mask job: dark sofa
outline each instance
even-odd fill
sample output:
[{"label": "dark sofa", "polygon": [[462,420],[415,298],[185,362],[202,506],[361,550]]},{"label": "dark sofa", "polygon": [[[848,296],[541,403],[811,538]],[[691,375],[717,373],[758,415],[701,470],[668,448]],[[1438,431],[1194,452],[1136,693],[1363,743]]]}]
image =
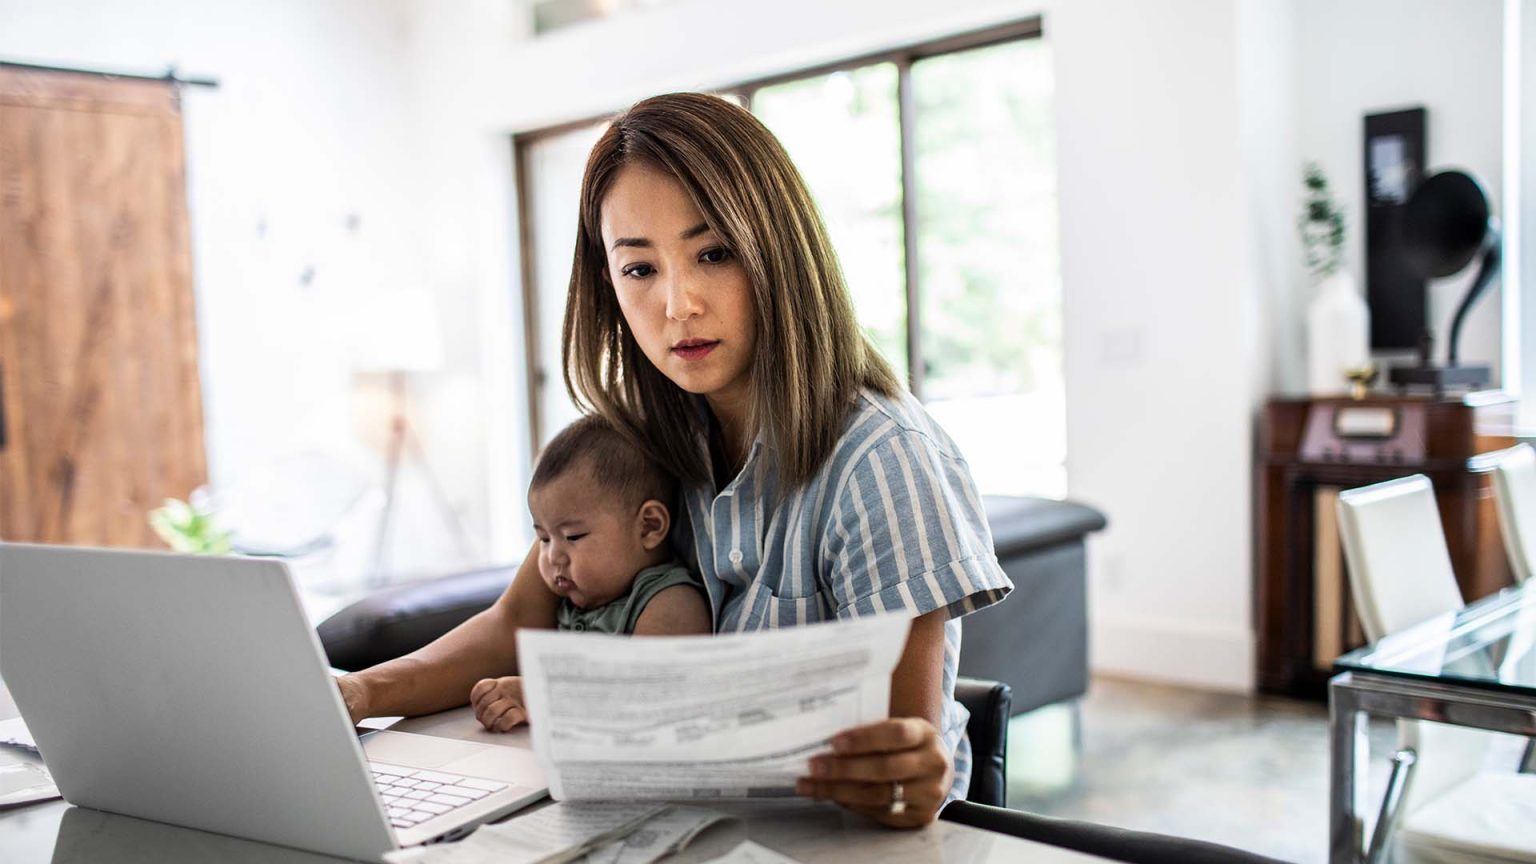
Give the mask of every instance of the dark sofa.
[{"label": "dark sofa", "polygon": [[[961,676],[1004,682],[1011,687],[1013,714],[1083,695],[1087,686],[1087,633],[1084,537],[1106,525],[1104,515],[1084,505],[1047,499],[988,496],[984,500],[999,560],[1016,587],[1014,592],[1002,602],[965,618],[960,667]],[[319,635],[332,665],[345,670],[361,669],[415,650],[487,606],[503,591],[515,572],[515,564],[466,572],[384,588],[331,616],[319,626]]]}]

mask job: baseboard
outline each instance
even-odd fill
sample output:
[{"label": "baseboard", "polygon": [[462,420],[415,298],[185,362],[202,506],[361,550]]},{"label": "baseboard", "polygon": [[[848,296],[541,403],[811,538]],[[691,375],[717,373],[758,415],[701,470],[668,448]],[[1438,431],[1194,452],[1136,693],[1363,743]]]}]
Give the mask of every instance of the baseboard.
[{"label": "baseboard", "polygon": [[1246,628],[1216,628],[1209,625],[1159,619],[1118,618],[1094,618],[1090,623],[1090,666],[1092,670],[1132,678],[1180,684],[1215,690],[1249,692],[1255,687],[1254,654],[1254,634]]}]

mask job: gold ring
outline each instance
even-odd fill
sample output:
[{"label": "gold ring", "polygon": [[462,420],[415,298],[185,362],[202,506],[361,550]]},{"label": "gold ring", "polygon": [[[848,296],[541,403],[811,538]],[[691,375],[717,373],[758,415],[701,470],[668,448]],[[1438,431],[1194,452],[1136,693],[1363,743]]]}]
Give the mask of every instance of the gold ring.
[{"label": "gold ring", "polygon": [[891,785],[891,800],[889,804],[888,811],[889,815],[896,816],[904,814],[907,806],[905,799],[903,785],[899,782],[893,781]]}]

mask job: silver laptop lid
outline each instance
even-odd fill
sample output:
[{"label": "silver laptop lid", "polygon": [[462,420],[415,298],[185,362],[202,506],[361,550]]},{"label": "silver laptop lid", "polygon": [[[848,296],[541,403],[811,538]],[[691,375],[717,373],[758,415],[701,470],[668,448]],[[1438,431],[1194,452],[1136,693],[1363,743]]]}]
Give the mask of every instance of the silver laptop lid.
[{"label": "silver laptop lid", "polygon": [[395,846],[346,712],[283,564],[269,560],[0,544],[0,669],[64,797],[73,804],[351,858],[375,860]]}]

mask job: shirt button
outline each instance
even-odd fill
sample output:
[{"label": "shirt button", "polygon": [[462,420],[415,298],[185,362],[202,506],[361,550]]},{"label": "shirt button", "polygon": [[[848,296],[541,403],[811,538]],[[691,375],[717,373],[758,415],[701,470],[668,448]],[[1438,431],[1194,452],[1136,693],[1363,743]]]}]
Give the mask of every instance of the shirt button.
[{"label": "shirt button", "polygon": [[740,549],[732,549],[729,553],[728,558],[732,564],[740,564],[743,560],[744,556]]},{"label": "shirt button", "polygon": [[580,621],[575,621],[577,622],[573,622],[571,630],[575,631],[583,631],[587,628],[584,623]]}]

